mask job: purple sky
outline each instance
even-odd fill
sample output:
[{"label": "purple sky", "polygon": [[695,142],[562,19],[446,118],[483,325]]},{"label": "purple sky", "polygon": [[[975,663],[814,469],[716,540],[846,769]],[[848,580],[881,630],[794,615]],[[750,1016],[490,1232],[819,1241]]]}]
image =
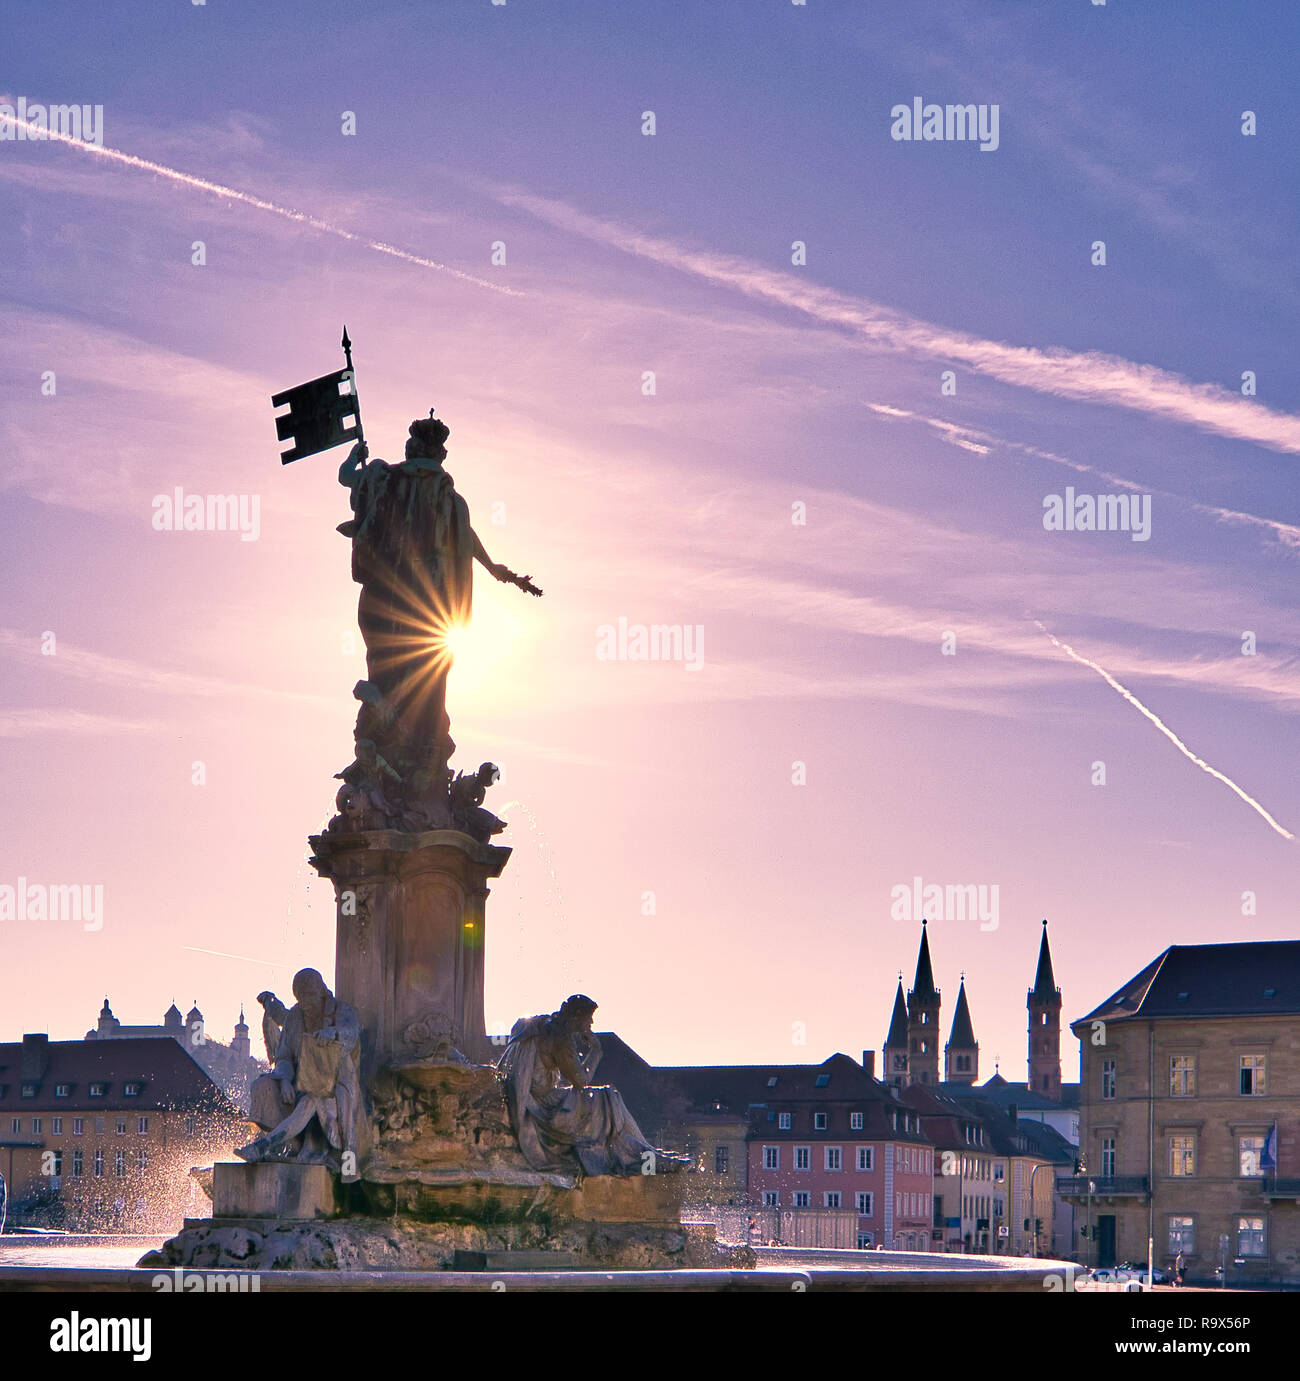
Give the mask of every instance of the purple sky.
[{"label": "purple sky", "polygon": [[[128,5],[11,14],[3,99],[103,104],[103,153],[47,142],[0,142],[3,486],[0,721],[10,784],[0,881],[103,886],[103,928],[0,919],[2,1034],[80,1035],[108,992],[122,1021],[141,1023],[197,998],[215,1034],[304,963],[332,971],[333,897],[305,861],[349,754],[360,654],[335,452],[281,468],[268,395],[335,368],[347,321],[371,453],[396,460],[410,419],[435,406],[452,428],[449,465],[489,552],[547,590],[541,602],[480,580],[473,638],[450,678],[458,767],[500,761],[514,856],[489,901],[487,1016],[502,1027],[582,989],[601,1002],[599,1019],[657,1062],[803,1060],[882,1044],[898,968],[911,977],[919,926],[891,916],[891,889],[913,881],[998,888],[998,926],[930,913],[945,1036],[964,969],[982,1068],[1024,1078],[1026,992],[1046,915],[1068,1018],[1080,1016],[1168,943],[1293,937],[1300,804],[1295,762],[1300,381],[1296,376],[1294,6],[1181,3],[1175,19],[1120,5],[867,7],[852,3],[314,4],[309,17],[249,3]],[[891,108],[917,98],[999,106],[999,146],[891,139]],[[258,498],[259,534],[154,531],[153,500],[176,489]],[[619,622],[702,627],[703,665],[598,660],[598,627]],[[1150,494],[1151,533],[1044,531],[1045,497]],[[1226,782],[1203,770],[1099,674],[1055,646],[1038,623],[1125,688]]]}]

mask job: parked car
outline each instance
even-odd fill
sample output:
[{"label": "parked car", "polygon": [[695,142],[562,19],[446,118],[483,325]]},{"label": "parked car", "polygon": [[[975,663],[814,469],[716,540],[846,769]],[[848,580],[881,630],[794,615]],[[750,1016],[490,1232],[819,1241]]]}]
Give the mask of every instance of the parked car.
[{"label": "parked car", "polygon": [[1146,1263],[1130,1262],[1125,1262],[1118,1269],[1123,1272],[1128,1272],[1131,1277],[1139,1279],[1145,1284],[1153,1282],[1157,1284],[1166,1284],[1170,1276],[1159,1266],[1153,1268],[1150,1274],[1150,1281],[1148,1281],[1148,1269]]}]

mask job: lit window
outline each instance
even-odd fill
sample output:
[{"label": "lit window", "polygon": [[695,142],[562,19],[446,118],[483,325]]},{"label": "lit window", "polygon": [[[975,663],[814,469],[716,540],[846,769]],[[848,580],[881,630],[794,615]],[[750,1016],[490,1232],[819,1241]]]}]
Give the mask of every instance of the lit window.
[{"label": "lit window", "polygon": [[1239,1176],[1244,1177],[1260,1176],[1263,1172],[1261,1163],[1266,1139],[1263,1135],[1244,1135],[1238,1138]]},{"label": "lit window", "polygon": [[1116,1095],[1116,1062],[1112,1059],[1103,1061],[1101,1068],[1101,1099],[1114,1099]]},{"label": "lit window", "polygon": [[788,1112],[779,1113],[778,1123],[780,1130],[788,1130],[792,1128],[792,1114]]},{"label": "lit window", "polygon": [[1193,1254],[1195,1250],[1194,1219],[1189,1216],[1170,1216],[1168,1220],[1168,1254],[1174,1256],[1181,1252],[1187,1255]]},{"label": "lit window", "polygon": [[1195,1137],[1190,1135],[1170,1136],[1170,1174],[1178,1178],[1195,1175]]},{"label": "lit window", "polygon": [[837,1146],[827,1146],[825,1150],[825,1170],[830,1171],[840,1171],[842,1167],[842,1157],[841,1148]]},{"label": "lit window", "polygon": [[873,1148],[869,1146],[859,1146],[856,1150],[856,1169],[860,1171],[871,1171],[873,1167]]},{"label": "lit window", "polygon": [[1244,1096],[1258,1096],[1264,1094],[1266,1086],[1265,1067],[1265,1055],[1245,1055],[1240,1057],[1240,1080],[1239,1091]]},{"label": "lit window", "polygon": [[1192,1055],[1173,1055],[1170,1060],[1170,1096],[1177,1097],[1194,1096],[1196,1091],[1196,1057]]},{"label": "lit window", "polygon": [[1266,1255],[1265,1230],[1264,1218],[1255,1216],[1245,1216],[1237,1218],[1237,1256],[1242,1257],[1262,1257]]},{"label": "lit window", "polygon": [[796,1146],[794,1153],[795,1156],[794,1165],[795,1170],[809,1170],[811,1159],[811,1148],[807,1146]]}]

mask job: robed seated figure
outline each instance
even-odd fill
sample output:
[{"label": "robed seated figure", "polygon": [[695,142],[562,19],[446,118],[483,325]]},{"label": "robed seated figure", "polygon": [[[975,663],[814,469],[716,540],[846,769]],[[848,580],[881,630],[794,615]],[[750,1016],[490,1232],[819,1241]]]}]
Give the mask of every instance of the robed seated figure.
[{"label": "robed seated figure", "polygon": [[592,1085],[591,1081],[602,1054],[601,1043],[591,1027],[597,1004],[587,996],[575,995],[567,999],[558,1012],[517,1021],[497,1067],[504,1076],[511,1123],[524,1156],[533,1169],[571,1174],[579,1170],[587,1176],[653,1174],[684,1168],[687,1158],[655,1148],[646,1138],[616,1088]]},{"label": "robed seated figure", "polygon": [[[334,997],[317,970],[306,968],[295,975],[292,988],[297,1002],[284,1016],[271,1072],[254,1080],[250,1092],[250,1117],[264,1134],[235,1153],[250,1162],[282,1160],[329,1165],[349,1181],[357,1179],[356,1130],[361,1107],[359,1069],[360,1023],[356,1009]],[[284,1011],[269,992],[264,1003],[269,1015],[272,1003]]]}]

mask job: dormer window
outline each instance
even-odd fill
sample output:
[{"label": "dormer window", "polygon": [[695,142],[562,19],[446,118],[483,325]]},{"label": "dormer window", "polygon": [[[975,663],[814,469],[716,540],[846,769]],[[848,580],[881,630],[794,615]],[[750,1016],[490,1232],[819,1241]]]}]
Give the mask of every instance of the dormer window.
[{"label": "dormer window", "polygon": [[95,1098],[101,1098],[106,1096],[108,1086],[106,1082],[91,1082],[89,1086],[89,1096]]},{"label": "dormer window", "polygon": [[61,1083],[55,1085],[55,1094],[56,1098],[66,1098],[70,1096],[71,1090],[71,1085],[66,1083]]},{"label": "dormer window", "polygon": [[123,1092],[125,1097],[137,1097],[141,1094],[143,1086],[140,1082],[135,1081],[131,1081],[124,1084]]},{"label": "dormer window", "polygon": [[825,1130],[827,1127],[827,1114],[824,1112],[814,1112],[814,1130]]},{"label": "dormer window", "polygon": [[36,1096],[38,1085],[34,1083],[22,1083],[20,1091],[21,1097],[26,1098],[32,1098]]}]

